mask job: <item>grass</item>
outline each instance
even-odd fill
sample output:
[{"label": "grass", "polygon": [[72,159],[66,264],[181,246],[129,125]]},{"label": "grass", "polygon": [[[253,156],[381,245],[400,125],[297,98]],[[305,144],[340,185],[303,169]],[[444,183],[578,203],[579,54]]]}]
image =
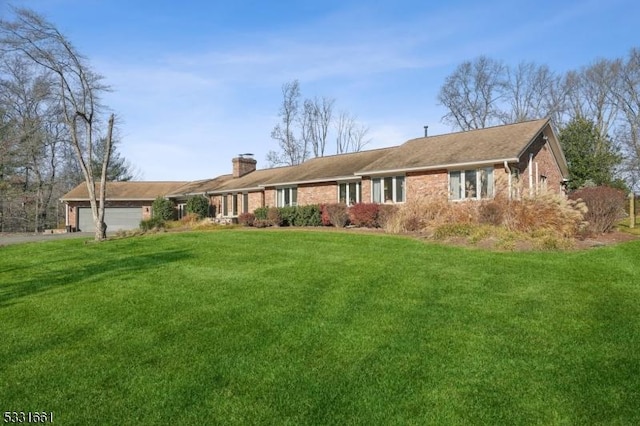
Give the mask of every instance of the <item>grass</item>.
[{"label": "grass", "polygon": [[0,247],[0,411],[53,411],[58,424],[640,424],[640,242],[580,252],[498,253],[428,244],[401,237],[333,232],[258,230],[225,230],[176,234],[161,234],[90,244],[75,240]]}]

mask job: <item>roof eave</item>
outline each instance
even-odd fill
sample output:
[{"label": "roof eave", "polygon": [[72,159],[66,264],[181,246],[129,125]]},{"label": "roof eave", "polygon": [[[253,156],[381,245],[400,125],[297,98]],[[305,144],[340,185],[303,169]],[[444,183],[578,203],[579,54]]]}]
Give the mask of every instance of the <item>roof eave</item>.
[{"label": "roof eave", "polygon": [[360,179],[360,176],[355,175],[339,176],[321,178],[310,180],[293,181],[285,182],[281,182],[267,183],[260,185],[260,189],[267,187],[280,187],[298,185],[311,184],[329,182],[353,181],[354,180]]},{"label": "roof eave", "polygon": [[418,171],[427,171],[468,167],[473,167],[485,165],[501,164],[505,162],[510,163],[519,161],[518,157],[506,158],[494,159],[470,162],[445,164],[429,166],[423,166],[407,168],[387,169],[386,170],[364,171],[354,173],[359,176],[366,176],[385,175],[397,173],[402,173]]}]

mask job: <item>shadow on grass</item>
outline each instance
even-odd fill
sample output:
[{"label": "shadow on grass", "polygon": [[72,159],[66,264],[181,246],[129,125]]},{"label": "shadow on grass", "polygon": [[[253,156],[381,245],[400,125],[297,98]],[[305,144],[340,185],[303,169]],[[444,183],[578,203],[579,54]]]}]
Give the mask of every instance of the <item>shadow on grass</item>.
[{"label": "shadow on grass", "polygon": [[9,306],[15,303],[18,299],[53,289],[58,289],[96,278],[107,273],[111,278],[126,275],[130,278],[132,272],[141,273],[165,264],[179,261],[189,257],[189,250],[181,249],[128,256],[124,258],[105,253],[93,260],[80,259],[64,261],[70,268],[52,271],[48,270],[35,271],[23,275],[23,279],[9,284],[5,284],[0,287],[0,308]]}]

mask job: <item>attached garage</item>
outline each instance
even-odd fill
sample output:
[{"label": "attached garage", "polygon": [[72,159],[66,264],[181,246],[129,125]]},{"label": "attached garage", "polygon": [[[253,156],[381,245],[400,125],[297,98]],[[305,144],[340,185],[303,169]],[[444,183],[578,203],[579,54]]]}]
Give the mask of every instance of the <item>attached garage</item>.
[{"label": "attached garage", "polygon": [[[108,232],[122,230],[138,229],[142,216],[142,207],[105,207],[105,221]],[[95,229],[91,208],[81,207],[78,210],[78,230],[84,232],[93,232]]]}]

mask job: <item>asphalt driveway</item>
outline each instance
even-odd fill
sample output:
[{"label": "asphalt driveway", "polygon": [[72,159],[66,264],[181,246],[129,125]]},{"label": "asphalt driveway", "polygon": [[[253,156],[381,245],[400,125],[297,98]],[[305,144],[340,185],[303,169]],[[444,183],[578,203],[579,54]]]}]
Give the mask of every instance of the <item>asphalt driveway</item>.
[{"label": "asphalt driveway", "polygon": [[51,241],[60,239],[77,238],[92,238],[95,234],[92,232],[80,232],[76,233],[51,234],[17,233],[0,233],[0,247],[6,245],[26,243],[47,241]]}]

